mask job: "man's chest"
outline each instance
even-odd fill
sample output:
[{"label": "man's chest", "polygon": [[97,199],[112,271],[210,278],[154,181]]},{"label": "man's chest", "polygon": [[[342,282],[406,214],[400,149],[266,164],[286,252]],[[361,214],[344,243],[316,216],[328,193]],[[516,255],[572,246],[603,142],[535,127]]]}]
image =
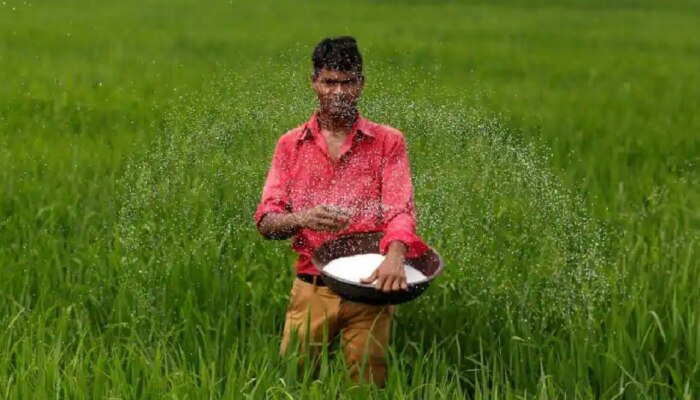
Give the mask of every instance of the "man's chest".
[{"label": "man's chest", "polygon": [[331,156],[334,145],[336,153],[340,150],[339,146],[329,143],[328,148],[328,154],[324,154],[323,150],[312,144],[299,148],[290,166],[290,182],[288,182],[292,198],[299,202],[307,204],[341,197],[359,199],[357,200],[377,198],[381,192],[383,158],[381,150],[370,146],[356,146],[341,155],[337,155],[333,160]]},{"label": "man's chest", "polygon": [[337,162],[339,155],[341,149],[345,141],[344,138],[332,138],[326,137],[325,142],[328,152],[329,157],[333,162]]}]

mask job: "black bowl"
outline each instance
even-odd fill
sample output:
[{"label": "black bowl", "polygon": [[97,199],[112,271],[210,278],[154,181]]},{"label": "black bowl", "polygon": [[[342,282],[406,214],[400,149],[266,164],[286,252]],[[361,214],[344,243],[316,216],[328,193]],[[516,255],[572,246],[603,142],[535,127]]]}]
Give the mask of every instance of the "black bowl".
[{"label": "black bowl", "polygon": [[422,294],[428,287],[433,279],[443,271],[445,265],[442,259],[433,248],[420,257],[405,259],[405,263],[422,272],[427,278],[423,280],[409,284],[406,290],[383,292],[375,288],[370,284],[362,284],[341,279],[324,272],[324,267],[331,261],[337,258],[369,253],[379,253],[379,243],[383,235],[380,231],[370,233],[360,233],[343,235],[324,243],[316,249],[312,256],[312,262],[319,271],[325,284],[342,298],[351,301],[374,305],[400,304],[413,300]]}]

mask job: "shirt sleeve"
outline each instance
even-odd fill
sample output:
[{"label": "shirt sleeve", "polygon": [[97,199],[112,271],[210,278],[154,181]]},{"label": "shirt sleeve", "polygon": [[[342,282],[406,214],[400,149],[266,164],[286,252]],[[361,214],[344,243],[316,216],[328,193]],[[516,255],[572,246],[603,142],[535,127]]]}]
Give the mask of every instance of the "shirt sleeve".
[{"label": "shirt sleeve", "polygon": [[385,156],[384,163],[382,170],[382,194],[383,226],[384,235],[380,242],[380,254],[387,254],[391,242],[396,241],[403,242],[407,247],[406,258],[419,257],[429,250],[428,246],[416,233],[416,215],[407,149],[403,135],[398,135],[395,140],[393,137]]},{"label": "shirt sleeve", "polygon": [[268,171],[265,183],[263,187],[261,201],[258,206],[255,215],[256,226],[260,230],[260,224],[264,216],[269,213],[282,213],[291,211],[291,205],[288,186],[289,178],[288,157],[281,139],[277,142],[270,167]]}]

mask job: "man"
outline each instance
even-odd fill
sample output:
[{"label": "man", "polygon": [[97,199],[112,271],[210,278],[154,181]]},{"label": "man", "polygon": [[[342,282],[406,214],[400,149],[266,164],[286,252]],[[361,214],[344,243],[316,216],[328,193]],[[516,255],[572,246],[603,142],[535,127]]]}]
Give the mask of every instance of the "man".
[{"label": "man", "polygon": [[372,306],[343,300],[325,286],[311,260],[312,252],[324,242],[343,234],[380,231],[384,233],[377,251],[386,256],[380,266],[363,283],[374,283],[376,288],[383,291],[405,290],[407,286],[403,264],[406,257],[418,257],[429,249],[416,233],[416,221],[411,179],[405,140],[401,132],[388,126],[375,123],[363,118],[358,111],[358,101],[365,82],[362,70],[362,57],[352,36],[321,40],[312,53],[313,71],[311,82],[319,101],[319,107],[308,122],[282,135],[277,143],[255,218],[258,229],[265,239],[292,239],[292,247],[298,254],[296,265],[297,277],[293,284],[280,351],[285,354],[293,335],[311,346],[307,350],[317,356],[324,343],[324,329],[330,339],[339,336],[352,381],[372,381],[383,387],[386,380],[386,361],[385,350],[388,343],[393,306]]}]

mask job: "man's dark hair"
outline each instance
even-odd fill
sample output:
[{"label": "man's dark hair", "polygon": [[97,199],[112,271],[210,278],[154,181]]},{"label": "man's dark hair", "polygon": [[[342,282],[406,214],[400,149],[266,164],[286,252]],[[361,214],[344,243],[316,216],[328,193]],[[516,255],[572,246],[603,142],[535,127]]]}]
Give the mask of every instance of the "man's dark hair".
[{"label": "man's dark hair", "polygon": [[326,38],[319,42],[315,48],[312,55],[312,59],[314,70],[314,75],[316,75],[324,68],[332,70],[348,72],[355,72],[360,75],[362,74],[362,57],[357,46],[357,41],[352,37],[346,36],[334,38]]}]

